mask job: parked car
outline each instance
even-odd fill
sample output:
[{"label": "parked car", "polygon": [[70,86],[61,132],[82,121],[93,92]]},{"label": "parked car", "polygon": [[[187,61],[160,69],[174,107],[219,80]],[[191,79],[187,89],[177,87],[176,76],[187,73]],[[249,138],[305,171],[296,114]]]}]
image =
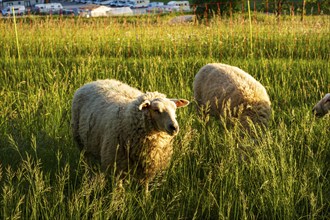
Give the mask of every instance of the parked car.
[{"label": "parked car", "polygon": [[149,5],[150,1],[148,0],[131,0],[126,3],[130,4],[128,6],[132,8],[147,8]]},{"label": "parked car", "polygon": [[[100,5],[107,5],[107,1],[108,3],[108,4],[112,1],[99,0],[95,0],[93,3],[93,4]],[[105,3],[106,4],[104,4],[104,3]]]},{"label": "parked car", "polygon": [[63,7],[61,3],[48,3],[44,4],[37,4],[32,8],[32,12],[36,13],[37,14],[58,14],[62,13]]},{"label": "parked car", "polygon": [[124,1],[116,0],[111,3],[110,4],[111,7],[129,7],[128,2]]},{"label": "parked car", "polygon": [[63,15],[66,15],[71,16],[69,15],[73,16],[76,16],[80,14],[80,12],[78,8],[75,8],[71,9],[63,9],[62,12]]},{"label": "parked car", "polygon": [[146,12],[151,13],[161,13],[165,12],[165,10],[164,3],[162,2],[150,2],[148,5],[147,10],[146,8]]},{"label": "parked car", "polygon": [[85,4],[93,4],[93,1],[91,0],[80,0],[80,3]]},{"label": "parked car", "polygon": [[171,1],[166,5],[173,7],[173,11],[183,11],[187,12],[191,11],[189,1]]},{"label": "parked car", "polygon": [[24,15],[26,13],[26,9],[25,6],[19,5],[14,5],[12,6],[8,6],[4,8],[1,12],[3,16],[6,16],[13,15],[14,12],[15,14],[16,15]]},{"label": "parked car", "polygon": [[110,5],[114,3],[114,0],[104,0],[106,1],[101,0],[100,1],[96,1],[95,4],[99,5],[112,6]]},{"label": "parked car", "polygon": [[165,7],[163,6],[155,6],[151,7],[148,7],[146,10],[147,13],[154,13],[154,14],[158,13],[162,13],[166,12],[165,9]]},{"label": "parked car", "polygon": [[180,7],[179,6],[171,5],[164,5],[163,8],[164,8],[164,12],[170,12],[168,13],[173,12],[179,12],[180,11]]},{"label": "parked car", "polygon": [[148,5],[148,7],[157,7],[164,6],[164,3],[162,2],[150,2]]}]

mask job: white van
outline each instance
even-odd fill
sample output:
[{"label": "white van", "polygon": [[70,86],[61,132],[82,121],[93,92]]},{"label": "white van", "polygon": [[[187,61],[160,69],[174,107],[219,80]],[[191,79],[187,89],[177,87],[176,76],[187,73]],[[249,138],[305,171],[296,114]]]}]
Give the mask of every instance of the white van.
[{"label": "white van", "polygon": [[33,10],[35,13],[42,14],[58,14],[62,12],[63,8],[62,4],[60,3],[46,3],[44,4],[38,4],[34,5]]},{"label": "white van", "polygon": [[162,2],[150,2],[148,5],[148,7],[159,7],[164,6],[164,3]]},{"label": "white van", "polygon": [[115,1],[113,0],[104,0],[106,1],[102,0],[97,0],[93,2],[95,3],[93,4],[101,5],[105,5],[106,6],[111,4]]},{"label": "white van", "polygon": [[129,1],[128,2],[128,6],[132,8],[147,8],[150,2],[150,0],[131,0]]},{"label": "white van", "polygon": [[3,16],[6,16],[13,15],[13,11],[14,9],[15,15],[24,15],[26,13],[26,9],[25,6],[19,5],[11,5],[13,6],[8,6],[6,7],[1,11]]},{"label": "white van", "polygon": [[191,10],[190,7],[189,1],[169,1],[167,5],[175,8],[176,11],[178,7],[179,9],[179,11],[183,11],[188,12]]}]

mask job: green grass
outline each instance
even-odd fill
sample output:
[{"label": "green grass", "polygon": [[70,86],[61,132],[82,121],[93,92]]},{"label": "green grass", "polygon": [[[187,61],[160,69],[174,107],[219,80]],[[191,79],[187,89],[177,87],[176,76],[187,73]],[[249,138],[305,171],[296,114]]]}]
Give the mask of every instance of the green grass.
[{"label": "green grass", "polygon": [[[326,93],[330,91],[330,27],[329,16],[306,17],[305,22],[300,22],[298,17],[284,18],[279,21],[274,17],[259,14],[252,17],[253,47],[251,52],[249,41],[249,23],[244,15],[236,15],[231,18],[219,18],[192,24],[168,25],[169,16],[157,17],[81,19],[54,17],[39,18],[29,17],[16,20],[20,50],[18,55],[13,19],[0,20],[0,203],[0,218],[7,219],[214,219],[330,219],[330,168],[329,115],[321,119],[315,119],[311,113],[312,106]],[[159,91],[170,97],[186,98],[192,102],[187,108],[178,110],[180,132],[174,143],[174,156],[170,167],[151,189],[150,197],[146,197],[134,183],[128,183],[124,192],[115,191],[112,176],[105,176],[100,172],[91,173],[73,142],[69,124],[72,97],[76,89],[90,81],[104,78],[116,78],[144,91]],[[239,139],[239,131],[223,127],[212,117],[207,124],[196,112],[192,88],[194,76],[202,66],[211,62],[222,62],[237,66],[248,72],[265,86],[271,98],[273,113],[269,128],[258,145],[248,139]],[[255,148],[254,156],[247,161],[241,161],[238,154],[238,146]]]}]

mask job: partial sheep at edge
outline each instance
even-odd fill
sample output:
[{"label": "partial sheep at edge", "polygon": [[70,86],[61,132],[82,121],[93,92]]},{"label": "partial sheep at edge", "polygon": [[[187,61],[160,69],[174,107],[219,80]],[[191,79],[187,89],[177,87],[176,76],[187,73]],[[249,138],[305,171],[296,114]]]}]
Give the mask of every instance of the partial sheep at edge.
[{"label": "partial sheep at edge", "polygon": [[329,113],[330,109],[330,93],[328,93],[313,107],[313,111],[314,115],[318,117],[322,117]]}]

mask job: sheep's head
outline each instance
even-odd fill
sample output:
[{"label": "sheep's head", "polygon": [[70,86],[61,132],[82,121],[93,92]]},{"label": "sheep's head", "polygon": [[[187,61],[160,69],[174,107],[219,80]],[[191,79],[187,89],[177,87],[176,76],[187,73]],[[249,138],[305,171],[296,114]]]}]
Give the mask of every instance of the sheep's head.
[{"label": "sheep's head", "polygon": [[165,132],[173,136],[177,134],[179,130],[179,126],[177,121],[176,118],[176,109],[182,107],[187,106],[190,102],[184,99],[176,99],[158,98],[154,98],[156,99],[149,100],[145,100],[140,104],[139,109],[140,110],[148,112],[150,116],[153,126],[156,130]]},{"label": "sheep's head", "polygon": [[314,115],[318,117],[322,117],[327,114],[330,110],[330,93],[327,94],[314,106],[313,111]]}]

